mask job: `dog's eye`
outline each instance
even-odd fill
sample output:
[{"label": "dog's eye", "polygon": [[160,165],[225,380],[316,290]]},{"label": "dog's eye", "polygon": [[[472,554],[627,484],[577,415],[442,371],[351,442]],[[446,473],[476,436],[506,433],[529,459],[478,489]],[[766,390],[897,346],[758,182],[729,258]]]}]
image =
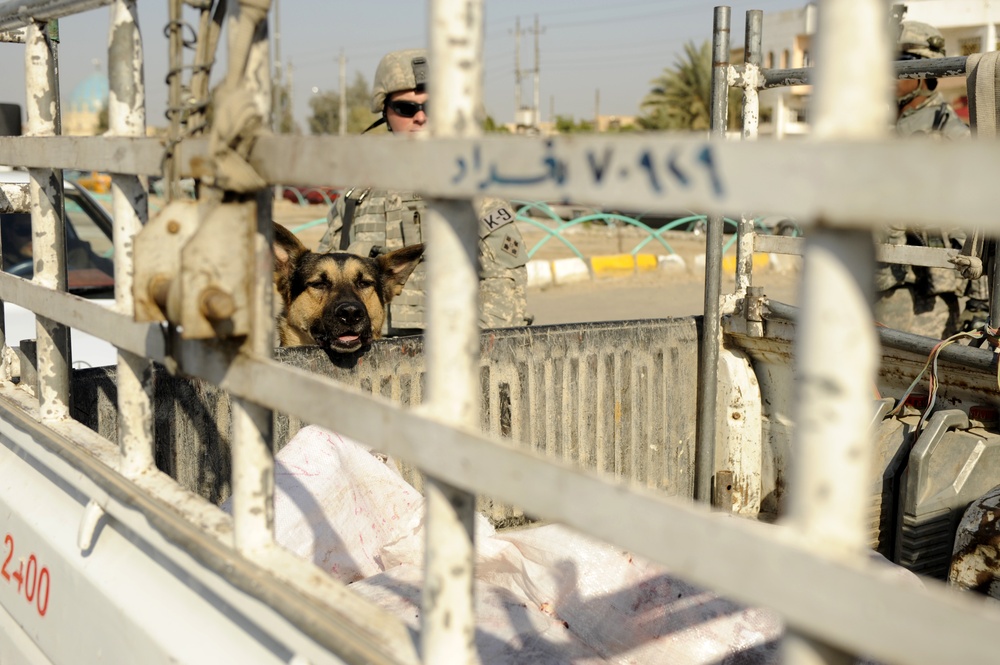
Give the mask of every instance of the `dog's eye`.
[{"label": "dog's eye", "polygon": [[324,280],[314,280],[306,283],[306,287],[314,289],[326,290],[328,283]]},{"label": "dog's eye", "polygon": [[364,289],[371,288],[375,286],[375,282],[372,280],[364,278],[359,278],[357,281],[358,288]]}]

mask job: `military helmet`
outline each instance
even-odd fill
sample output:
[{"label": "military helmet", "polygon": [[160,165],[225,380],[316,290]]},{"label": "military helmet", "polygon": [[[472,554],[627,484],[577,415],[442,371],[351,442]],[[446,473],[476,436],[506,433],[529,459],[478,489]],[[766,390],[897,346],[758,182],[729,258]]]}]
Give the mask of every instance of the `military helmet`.
[{"label": "military helmet", "polygon": [[905,21],[901,23],[901,28],[897,43],[897,48],[900,55],[906,54],[920,58],[936,58],[945,57],[944,38],[938,29],[928,24],[916,21]]},{"label": "military helmet", "polygon": [[393,92],[416,89],[426,85],[428,76],[427,51],[423,49],[411,49],[392,52],[385,55],[378,65],[374,79],[371,102],[371,112],[376,113],[382,113],[387,96]]}]

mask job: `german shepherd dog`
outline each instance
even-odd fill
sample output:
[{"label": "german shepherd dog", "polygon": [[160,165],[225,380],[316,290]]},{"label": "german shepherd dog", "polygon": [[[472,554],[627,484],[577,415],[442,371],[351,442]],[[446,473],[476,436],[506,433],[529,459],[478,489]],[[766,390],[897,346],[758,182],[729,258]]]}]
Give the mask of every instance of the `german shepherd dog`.
[{"label": "german shepherd dog", "polygon": [[397,295],[422,257],[424,244],[413,245],[371,258],[341,252],[319,253],[309,251],[287,228],[274,223],[274,284],[280,298],[281,310],[276,319],[280,346],[319,346],[330,352],[353,353],[380,337],[388,304]]}]

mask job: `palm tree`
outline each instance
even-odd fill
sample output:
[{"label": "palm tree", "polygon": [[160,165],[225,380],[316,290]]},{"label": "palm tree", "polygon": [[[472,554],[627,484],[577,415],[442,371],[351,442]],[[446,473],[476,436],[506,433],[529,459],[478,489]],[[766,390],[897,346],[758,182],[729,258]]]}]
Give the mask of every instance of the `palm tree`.
[{"label": "palm tree", "polygon": [[[638,120],[645,129],[685,130],[706,130],[710,128],[711,108],[712,55],[710,41],[704,41],[699,48],[691,41],[684,45],[684,53],[676,59],[673,68],[667,68],[662,75],[651,82],[654,87],[640,103],[645,114]],[[729,99],[729,124],[739,115],[733,111],[739,108],[740,92],[731,89]]]}]

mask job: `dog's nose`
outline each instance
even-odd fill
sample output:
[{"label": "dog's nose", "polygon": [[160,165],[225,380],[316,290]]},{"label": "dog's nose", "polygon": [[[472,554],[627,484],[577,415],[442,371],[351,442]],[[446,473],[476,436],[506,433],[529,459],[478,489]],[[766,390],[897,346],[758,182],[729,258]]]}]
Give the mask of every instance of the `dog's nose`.
[{"label": "dog's nose", "polygon": [[365,312],[363,307],[359,303],[345,302],[337,305],[334,311],[334,315],[338,321],[346,325],[355,325],[362,321]]}]

